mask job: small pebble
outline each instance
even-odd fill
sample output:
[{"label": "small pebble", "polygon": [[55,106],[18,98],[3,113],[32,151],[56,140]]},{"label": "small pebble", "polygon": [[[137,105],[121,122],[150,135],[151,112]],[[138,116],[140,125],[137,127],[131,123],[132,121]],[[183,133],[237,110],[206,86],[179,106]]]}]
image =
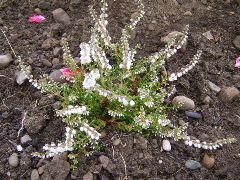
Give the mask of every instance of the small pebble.
[{"label": "small pebble", "polygon": [[212,82],[210,81],[208,81],[209,88],[213,91],[217,93],[221,91],[221,88]]},{"label": "small pebble", "polygon": [[42,61],[43,65],[44,65],[48,67],[52,67],[52,63],[46,59],[43,59]]},{"label": "small pebble", "polygon": [[172,100],[172,104],[176,106],[180,106],[179,109],[184,110],[190,110],[195,108],[195,104],[194,101],[187,97],[183,96],[177,96]]},{"label": "small pebble", "polygon": [[94,178],[93,174],[89,171],[88,173],[83,176],[83,180],[93,180]]},{"label": "small pebble", "polygon": [[8,54],[6,55],[0,55],[0,69],[3,68],[7,67],[13,60],[12,56],[10,55],[12,54]]},{"label": "small pebble", "polygon": [[197,119],[202,119],[202,115],[201,114],[196,112],[186,111],[185,114],[188,118],[189,117]]},{"label": "small pebble", "polygon": [[31,180],[40,180],[40,176],[39,175],[38,170],[34,169],[31,174]]},{"label": "small pebble", "polygon": [[121,140],[119,139],[115,139],[113,142],[114,147],[115,146],[118,146],[121,142]]},{"label": "small pebble", "polygon": [[223,88],[219,93],[219,96],[220,100],[226,103],[229,103],[233,101],[239,97],[240,93],[238,89],[234,87],[227,87]]},{"label": "small pebble", "polygon": [[99,162],[102,164],[103,168],[106,168],[108,165],[110,161],[111,160],[107,157],[103,155],[102,154],[99,158]]},{"label": "small pebble", "polygon": [[163,140],[162,147],[163,145],[163,150],[167,151],[171,151],[171,145],[169,141],[167,140]]},{"label": "small pebble", "polygon": [[214,156],[209,156],[208,154],[204,154],[203,160],[202,161],[202,165],[205,167],[209,169],[213,167],[215,162],[215,160]]},{"label": "small pebble", "polygon": [[9,117],[9,113],[6,111],[2,113],[2,117],[5,119]]},{"label": "small pebble", "polygon": [[45,165],[40,167],[39,166],[38,171],[39,175],[42,175],[44,171]]},{"label": "small pebble", "polygon": [[193,15],[191,11],[187,11],[183,14],[186,16],[192,16]]},{"label": "small pebble", "polygon": [[9,165],[13,167],[17,167],[19,165],[19,161],[18,154],[17,153],[13,153],[8,159]]},{"label": "small pebble", "polygon": [[187,168],[191,170],[195,170],[199,168],[201,168],[201,164],[199,162],[192,160],[188,160],[188,162],[187,160],[185,164],[186,168]]},{"label": "small pebble", "polygon": [[32,141],[31,137],[27,134],[25,135],[22,137],[21,136],[20,142],[21,140],[21,144],[25,144],[31,141]]},{"label": "small pebble", "polygon": [[202,101],[203,103],[207,105],[210,104],[211,100],[212,99],[208,96],[206,96]]}]

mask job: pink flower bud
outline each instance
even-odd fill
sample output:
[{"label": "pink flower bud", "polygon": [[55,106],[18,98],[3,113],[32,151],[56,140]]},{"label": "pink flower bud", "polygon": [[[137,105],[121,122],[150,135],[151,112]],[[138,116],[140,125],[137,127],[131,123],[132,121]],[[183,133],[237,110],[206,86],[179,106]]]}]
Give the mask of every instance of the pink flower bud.
[{"label": "pink flower bud", "polygon": [[240,68],[240,55],[236,60],[236,62],[235,67]]},{"label": "pink flower bud", "polygon": [[39,23],[45,20],[45,17],[41,15],[34,15],[30,17],[29,18],[28,22],[33,23]]},{"label": "pink flower bud", "polygon": [[75,74],[80,72],[81,71],[80,68],[77,68],[75,72],[73,71],[69,68],[62,68],[64,69],[60,69],[60,70],[62,73],[65,79],[66,77],[66,80],[71,80],[72,78]]}]

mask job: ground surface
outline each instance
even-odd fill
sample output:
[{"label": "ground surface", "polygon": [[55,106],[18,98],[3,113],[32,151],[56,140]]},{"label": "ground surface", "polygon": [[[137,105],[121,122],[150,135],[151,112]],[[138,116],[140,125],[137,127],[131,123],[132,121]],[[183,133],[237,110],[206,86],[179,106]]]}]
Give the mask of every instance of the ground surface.
[{"label": "ground surface", "polygon": [[[203,55],[202,62],[190,73],[176,83],[177,95],[185,95],[191,98],[196,104],[196,111],[202,114],[203,118],[199,120],[187,118],[184,112],[180,111],[171,114],[170,118],[178,123],[181,120],[189,122],[189,134],[203,140],[215,140],[222,137],[236,137],[238,142],[232,145],[227,145],[222,148],[212,152],[185,146],[183,142],[175,142],[171,140],[172,148],[170,152],[161,151],[162,138],[150,137],[147,141],[138,135],[123,134],[115,131],[113,127],[106,128],[106,135],[103,139],[103,152],[89,157],[81,157],[79,167],[68,175],[66,179],[82,179],[86,173],[94,175],[94,179],[123,179],[127,173],[129,179],[239,179],[240,175],[240,132],[240,119],[239,100],[229,103],[221,102],[217,94],[209,89],[207,79],[220,87],[233,86],[240,89],[240,70],[234,67],[235,59],[240,53],[232,44],[233,39],[240,34],[240,7],[234,0],[230,3],[219,0],[199,1],[184,0],[180,1],[144,0],[146,15],[137,27],[132,39],[133,44],[139,43],[143,46],[139,56],[154,53],[164,45],[160,42],[161,37],[174,30],[181,30],[185,24],[190,24],[190,37],[186,52],[181,52],[167,64],[167,71],[174,71],[189,61],[197,48],[203,49]],[[56,119],[52,109],[53,103],[27,83],[20,86],[15,83],[15,73],[17,69],[17,60],[6,68],[0,70],[0,148],[0,179],[30,179],[31,171],[36,168],[39,159],[31,158],[30,153],[41,149],[42,145],[58,139],[62,136],[64,127],[60,119]],[[62,60],[61,55],[53,56],[53,49],[60,46],[59,41],[63,35],[68,38],[74,57],[78,56],[80,42],[88,40],[91,26],[88,11],[88,5],[93,4],[99,7],[99,1],[83,0],[47,1],[51,3],[41,7],[42,14],[46,17],[46,21],[39,24],[30,24],[26,21],[38,6],[38,0],[29,1],[19,0],[8,4],[8,6],[0,9],[0,16],[1,20],[0,27],[4,29],[17,54],[32,66],[34,75],[37,77],[41,74],[50,72],[61,67]],[[43,128],[39,133],[29,134],[33,140],[30,144],[24,146],[24,151],[19,153],[20,165],[14,169],[8,165],[8,157],[17,150],[11,142],[19,144],[21,138],[27,131],[23,131],[18,139],[17,133],[21,126],[21,119],[25,111],[37,121],[44,118],[46,120]],[[109,1],[109,30],[114,40],[118,39],[122,28],[128,21],[135,8],[132,0]],[[209,169],[203,167],[193,171],[186,169],[185,162],[190,159],[200,162],[205,153],[212,154],[216,160],[213,167]],[[56,23],[53,18],[52,11],[58,8],[63,8],[71,18],[71,25],[64,25]],[[0,33],[0,54],[12,53],[4,36]],[[98,157],[103,154],[108,157],[111,162],[108,168],[101,167]],[[210,30],[214,40],[209,40],[201,34]],[[212,99],[209,105],[204,104],[202,99],[208,95]],[[42,47],[43,42],[50,37],[54,42]],[[115,139],[120,139],[121,143],[116,146],[112,145]],[[52,179],[46,175],[46,169],[41,179]],[[191,15],[183,15],[187,11],[191,11]],[[60,63],[55,59],[53,63],[53,58],[58,58]]]}]

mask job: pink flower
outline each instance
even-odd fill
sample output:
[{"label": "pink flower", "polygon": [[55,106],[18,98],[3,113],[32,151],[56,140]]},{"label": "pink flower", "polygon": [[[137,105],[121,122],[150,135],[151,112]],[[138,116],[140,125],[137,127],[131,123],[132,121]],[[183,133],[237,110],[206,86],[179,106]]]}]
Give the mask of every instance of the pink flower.
[{"label": "pink flower", "polygon": [[28,22],[33,23],[39,23],[45,20],[45,17],[41,15],[34,15],[30,17],[29,18]]},{"label": "pink flower", "polygon": [[73,71],[69,68],[64,68],[59,70],[62,72],[64,79],[65,77],[67,81],[68,79],[68,81],[72,79],[72,78],[75,74],[80,72],[81,71],[80,68],[77,68],[75,72]]},{"label": "pink flower", "polygon": [[236,62],[235,67],[240,68],[240,55],[236,60]]}]

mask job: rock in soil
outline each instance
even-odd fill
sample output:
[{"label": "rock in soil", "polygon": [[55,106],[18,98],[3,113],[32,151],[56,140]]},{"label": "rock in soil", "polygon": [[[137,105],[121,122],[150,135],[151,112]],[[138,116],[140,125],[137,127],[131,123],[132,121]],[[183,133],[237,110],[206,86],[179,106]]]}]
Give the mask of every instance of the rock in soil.
[{"label": "rock in soil", "polygon": [[8,159],[9,165],[13,167],[17,167],[19,165],[19,161],[18,154],[17,153],[13,153]]},{"label": "rock in soil", "polygon": [[31,180],[40,180],[40,176],[39,175],[38,170],[34,169],[31,173]]},{"label": "rock in soil", "polygon": [[234,46],[238,49],[240,50],[240,35],[238,36],[236,36],[236,37],[233,41]]},{"label": "rock in soil", "polygon": [[161,42],[166,43],[166,44],[170,42],[173,38],[177,38],[182,37],[185,35],[181,32],[175,31],[170,32],[167,36],[161,38]]},{"label": "rock in soil", "polygon": [[190,110],[195,108],[195,104],[194,101],[187,97],[183,96],[176,96],[172,101],[173,105],[178,106],[180,106],[179,109],[184,110]]},{"label": "rock in soil", "polygon": [[186,111],[185,114],[188,118],[189,117],[197,119],[202,119],[202,115],[201,114],[196,112]]},{"label": "rock in soil", "polygon": [[61,160],[54,160],[52,161],[45,166],[43,175],[42,179],[46,178],[45,179],[47,180],[47,178],[51,178],[57,180],[65,180],[65,179],[69,173],[70,171],[70,165],[67,161]]},{"label": "rock in soil", "polygon": [[40,167],[39,166],[38,171],[39,175],[42,175],[44,172],[45,165]]},{"label": "rock in soil", "polygon": [[16,72],[16,80],[17,84],[21,85],[28,79],[30,72],[31,74],[32,70],[31,66],[29,66],[28,65],[27,70],[29,73],[29,74],[26,74],[26,72],[22,70]]},{"label": "rock in soil", "polygon": [[188,160],[188,162],[187,160],[185,164],[186,168],[187,168],[191,170],[195,170],[199,168],[201,168],[201,164],[199,162],[192,160]]},{"label": "rock in soil", "polygon": [[240,93],[238,89],[234,87],[227,87],[223,88],[219,93],[219,96],[220,100],[226,103],[229,103],[233,101],[239,97]]},{"label": "rock in soil", "polygon": [[183,14],[186,16],[192,16],[193,15],[191,11],[187,11]]},{"label": "rock in soil", "polygon": [[50,3],[44,0],[43,0],[39,2],[38,5],[39,8],[45,10],[49,10],[51,5]]},{"label": "rock in soil", "polygon": [[147,149],[148,145],[148,142],[145,138],[140,136],[137,140],[138,146],[142,149]]},{"label": "rock in soil", "polygon": [[62,48],[60,47],[55,47],[53,51],[53,56],[56,57],[60,55],[62,51]]},{"label": "rock in soil", "polygon": [[94,178],[93,174],[89,171],[88,173],[83,176],[83,180],[93,180]]},{"label": "rock in soil", "polygon": [[46,66],[47,67],[52,67],[52,63],[46,59],[43,59],[42,62],[42,64]]},{"label": "rock in soil", "polygon": [[205,167],[209,169],[213,167],[215,162],[215,160],[214,156],[209,156],[208,154],[204,154],[203,160],[202,161],[202,165]]},{"label": "rock in soil", "polygon": [[11,55],[9,54],[5,55],[0,55],[0,69],[3,68],[7,67],[13,60]]},{"label": "rock in soil", "polygon": [[121,140],[119,139],[115,139],[113,142],[114,147],[115,146],[118,146],[121,142]]},{"label": "rock in soil", "polygon": [[53,81],[61,83],[63,83],[67,81],[63,78],[62,77],[62,72],[60,70],[56,70],[50,73],[50,77],[51,77]]},{"label": "rock in soil", "polygon": [[163,150],[167,151],[171,151],[171,145],[169,141],[167,140],[163,140],[162,146],[163,148]]},{"label": "rock in soil", "polygon": [[54,10],[52,13],[55,21],[68,25],[72,22],[70,22],[70,18],[69,15],[61,8],[57,8],[59,9]]},{"label": "rock in soil", "polygon": [[25,134],[22,138],[21,136],[20,142],[21,140],[21,144],[25,144],[33,140],[32,139],[27,133],[26,136]]},{"label": "rock in soil", "polygon": [[103,155],[102,154],[99,158],[99,162],[102,164],[103,168],[106,168],[111,160],[107,157]]},{"label": "rock in soil", "polygon": [[48,39],[44,40],[41,47],[46,50],[50,49],[57,45],[58,43],[59,45],[59,41],[53,38],[46,38]]},{"label": "rock in soil", "polygon": [[203,103],[207,105],[210,104],[211,100],[212,99],[208,96],[204,97],[204,99],[202,101]]},{"label": "rock in soil", "polygon": [[28,133],[33,134],[39,133],[42,128],[45,127],[46,123],[46,118],[42,113],[42,116],[38,115],[34,115],[30,116],[27,115],[24,121],[24,126],[26,129]]},{"label": "rock in soil", "polygon": [[212,82],[210,81],[208,81],[209,88],[213,91],[217,93],[221,91],[221,88]]}]

